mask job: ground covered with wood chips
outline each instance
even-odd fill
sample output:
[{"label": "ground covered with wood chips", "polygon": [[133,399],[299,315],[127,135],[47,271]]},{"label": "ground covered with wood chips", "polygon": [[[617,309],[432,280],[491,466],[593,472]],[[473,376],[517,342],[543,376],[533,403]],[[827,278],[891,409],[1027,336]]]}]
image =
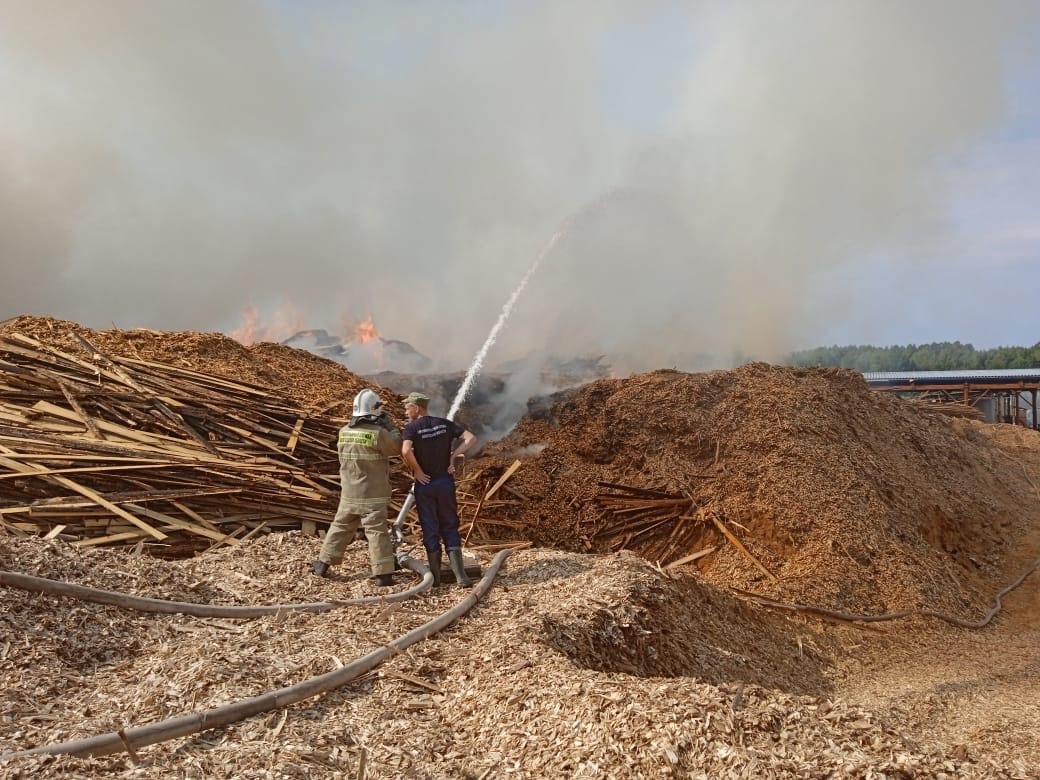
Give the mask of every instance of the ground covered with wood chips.
[{"label": "ground covered with wood chips", "polygon": [[[516,430],[468,466],[474,499],[517,459],[521,463],[493,501],[463,503],[476,539],[505,530],[541,547],[513,553],[486,598],[448,630],[413,646],[354,684],[231,726],[105,758],[35,757],[0,763],[4,777],[1007,777],[1040,778],[1040,434],[1019,428],[923,414],[904,402],[869,390],[856,373],[751,365],[732,371],[693,375],[670,371],[596,382],[534,403]],[[465,592],[449,586],[407,602],[242,620],[153,615],[4,588],[0,623],[0,754],[132,727],[258,695],[331,670],[385,644],[452,607]],[[354,545],[329,581],[306,574],[321,541],[297,532],[280,532],[184,560],[162,560],[120,549],[74,547],[63,541],[0,534],[0,569],[149,597],[218,604],[310,602],[373,595],[363,542]],[[347,401],[364,382],[336,364],[275,344],[244,349],[218,335],[85,330],[91,341],[112,354],[133,354],[281,388],[311,410]],[[678,497],[675,515],[647,523],[602,502],[603,482]],[[853,616],[925,609],[984,626],[974,629],[923,616],[866,623],[761,605],[756,596]],[[42,340],[66,338],[72,323],[24,317],[11,326]],[[990,621],[995,595],[1025,575]],[[417,581],[402,573],[397,591]],[[670,565],[701,552],[689,565]]]},{"label": "ground covered with wood chips", "polygon": [[[137,759],[20,758],[3,767],[7,776],[356,777],[361,763],[369,777],[625,776],[784,777],[869,776],[1034,777],[1037,764],[1037,631],[1019,611],[1036,608],[1035,588],[1010,595],[1007,615],[982,633],[950,630],[924,621],[889,623],[874,631],[828,626],[769,613],[692,577],[665,575],[630,552],[599,557],[534,549],[513,554],[490,595],[451,629],[414,646],[356,684],[221,730],[140,749]],[[0,664],[5,689],[0,752],[107,732],[256,695],[325,672],[392,640],[454,604],[463,592],[452,586],[396,607],[347,607],[328,614],[290,614],[248,621],[152,615],[15,591],[5,593]],[[183,561],[164,561],[104,550],[75,550],[57,541],[2,539],[2,567],[156,598],[242,604],[313,601],[373,594],[361,545],[355,545],[338,578],[326,581],[304,575],[318,541],[292,532],[264,537],[235,550]]]}]

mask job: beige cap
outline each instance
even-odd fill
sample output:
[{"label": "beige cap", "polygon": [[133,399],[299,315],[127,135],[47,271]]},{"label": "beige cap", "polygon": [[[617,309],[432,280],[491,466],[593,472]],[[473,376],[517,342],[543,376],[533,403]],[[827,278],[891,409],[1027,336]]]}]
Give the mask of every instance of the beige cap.
[{"label": "beige cap", "polygon": [[429,397],[419,392],[412,392],[405,397],[403,401],[404,405],[411,404],[415,404],[423,408],[427,407],[430,401]]}]

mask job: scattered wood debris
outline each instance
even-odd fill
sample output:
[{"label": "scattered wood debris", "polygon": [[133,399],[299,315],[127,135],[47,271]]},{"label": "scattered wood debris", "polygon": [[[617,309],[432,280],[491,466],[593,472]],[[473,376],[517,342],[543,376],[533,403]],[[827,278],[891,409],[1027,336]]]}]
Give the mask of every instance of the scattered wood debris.
[{"label": "scattered wood debris", "polygon": [[83,545],[108,544],[162,546],[164,555],[181,555],[218,544],[232,544],[254,529],[299,528],[304,521],[327,525],[338,501],[338,468],[333,444],[338,426],[330,416],[306,413],[267,388],[148,360],[111,356],[77,333],[73,338],[83,349],[77,354],[63,351],[17,331],[0,336],[0,523],[11,532],[56,536]]},{"label": "scattered wood debris", "polygon": [[[594,383],[554,398],[487,458],[474,459],[458,489],[465,539],[482,554],[521,543],[558,544],[598,556],[539,549],[516,552],[492,598],[447,632],[402,654],[349,689],[184,741],[103,759],[31,759],[9,769],[24,777],[250,776],[437,777],[677,776],[1032,777],[1038,764],[1035,589],[1020,589],[984,633],[909,623],[861,629],[766,612],[726,588],[860,612],[927,606],[968,617],[988,601],[1023,555],[1035,557],[1040,456],[1035,432],[916,412],[909,404],[871,392],[850,372],[752,366],[697,376],[668,371]],[[333,418],[365,382],[332,362],[272,344],[246,349],[218,335],[85,330],[68,323],[21,318],[0,330],[0,567],[143,596],[223,605],[346,599],[373,594],[364,543],[353,546],[330,580],[306,574],[320,541],[285,528],[319,529],[329,519],[336,492]],[[315,615],[284,614],[246,622],[147,615],[8,590],[0,617],[0,681],[5,689],[0,752],[129,727],[271,690],[337,667],[440,613],[460,594],[448,587],[412,603]],[[178,560],[155,560],[144,551],[208,551]]]},{"label": "scattered wood debris", "polygon": [[[535,549],[514,554],[489,598],[451,629],[415,646],[349,687],[197,736],[98,759],[23,758],[1,770],[25,777],[250,776],[436,777],[499,776],[726,777],[880,776],[1029,777],[1039,755],[1026,718],[1012,730],[977,730],[962,742],[914,736],[941,703],[909,713],[904,686],[900,706],[867,707],[843,696],[838,668],[863,633],[818,627],[765,612],[701,582],[667,576],[630,553],[594,557]],[[5,716],[0,721],[0,753],[127,728],[269,691],[339,667],[442,612],[458,599],[458,590],[446,588],[389,614],[377,607],[234,622],[148,615],[16,591],[6,592],[0,632],[0,681],[4,686]],[[198,598],[232,598],[255,605],[277,599],[350,598],[372,589],[365,579],[348,575],[368,567],[363,543],[349,547],[342,576],[326,581],[305,574],[319,542],[296,533],[274,533],[229,551],[180,560],[139,559],[113,549],[71,548],[60,542],[6,537],[0,544],[0,565],[107,588],[133,589],[153,597],[191,592]],[[889,638],[885,653],[912,652],[917,638],[903,629]],[[1006,680],[1005,691],[1029,684],[1022,678]]]},{"label": "scattered wood debris", "polygon": [[[486,513],[507,508],[516,508],[519,499],[493,499],[498,492],[508,492],[506,484],[522,465],[522,461],[516,460],[505,470],[494,467],[479,470],[460,482],[457,489],[460,520],[460,531],[465,547],[484,552],[494,552],[505,548],[524,549],[532,546],[532,542],[526,537],[527,523],[522,520],[497,517],[488,517]],[[476,495],[472,492],[482,481],[484,486]],[[502,535],[494,537],[492,529],[505,529],[494,531]]]}]

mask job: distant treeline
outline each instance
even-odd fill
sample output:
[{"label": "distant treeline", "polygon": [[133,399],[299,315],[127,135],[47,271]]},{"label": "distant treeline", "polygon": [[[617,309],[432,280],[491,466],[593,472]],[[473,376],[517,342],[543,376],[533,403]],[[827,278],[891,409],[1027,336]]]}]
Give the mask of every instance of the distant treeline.
[{"label": "distant treeline", "polygon": [[794,366],[829,366],[849,368],[861,371],[912,371],[1040,368],[1040,343],[1027,347],[1001,347],[985,350],[977,350],[971,345],[958,342],[942,342],[929,344],[882,347],[867,345],[821,347],[792,353],[787,361]]}]

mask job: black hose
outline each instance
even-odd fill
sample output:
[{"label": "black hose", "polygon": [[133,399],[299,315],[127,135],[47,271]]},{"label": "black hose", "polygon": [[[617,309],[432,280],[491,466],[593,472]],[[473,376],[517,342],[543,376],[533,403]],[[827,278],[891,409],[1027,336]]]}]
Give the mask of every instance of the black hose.
[{"label": "black hose", "polygon": [[325,602],[251,606],[223,606],[165,600],[134,596],[114,591],[102,590],[39,577],[0,570],[0,584],[49,595],[63,596],[89,602],[103,604],[146,612],[190,615],[199,617],[254,618],[291,611],[324,612],[348,606],[360,606],[408,600],[432,587],[433,577],[424,561],[402,554],[397,557],[402,566],[418,574],[421,578],[420,582],[406,590],[373,596]]},{"label": "black hose", "polygon": [[0,761],[41,754],[65,754],[84,757],[97,757],[125,751],[133,753],[137,748],[170,740],[236,722],[260,713],[281,708],[342,686],[356,679],[410,646],[444,629],[470,610],[490,589],[501,565],[512,551],[508,549],[500,552],[494,557],[483,577],[457,605],[439,616],[384,646],[365,655],[338,669],[280,689],[207,710],[174,717],[144,726],[139,726],[83,739],[45,745],[21,751],[0,755]]},{"label": "black hose", "polygon": [[930,609],[918,609],[874,615],[855,614],[829,610],[815,606],[780,602],[749,592],[733,588],[734,592],[739,593],[755,603],[766,607],[807,613],[846,622],[882,622],[916,616],[935,618],[956,626],[972,629],[984,628],[1001,609],[1003,596],[1021,585],[1027,577],[1040,567],[1039,558],[1014,581],[995,595],[993,608],[977,622],[949,615]]}]

